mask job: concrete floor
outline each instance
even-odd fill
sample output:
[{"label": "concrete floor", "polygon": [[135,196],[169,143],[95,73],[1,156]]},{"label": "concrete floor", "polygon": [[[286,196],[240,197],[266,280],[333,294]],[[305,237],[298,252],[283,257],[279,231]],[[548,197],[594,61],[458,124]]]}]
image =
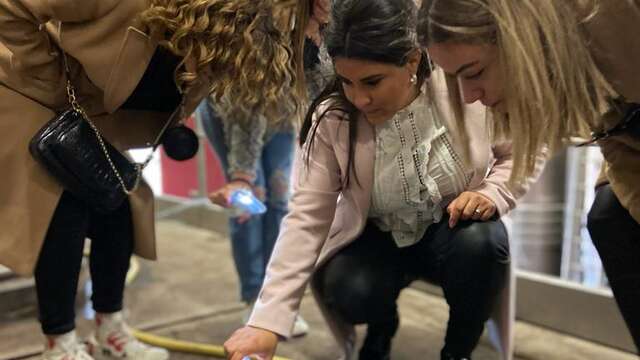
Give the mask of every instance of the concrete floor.
[{"label": "concrete floor", "polygon": [[[238,287],[226,235],[171,221],[159,221],[158,226],[160,261],[154,263],[142,261],[139,275],[128,288],[126,301],[131,325],[141,329],[179,339],[220,345],[232,331],[240,326],[244,307],[238,300]],[[414,289],[407,289],[402,293],[400,301],[401,327],[395,339],[392,359],[397,360],[438,359],[447,316],[447,307],[442,299]],[[583,360],[587,359],[626,360],[636,359],[637,356],[519,322],[516,329],[516,359],[541,360]],[[0,360],[37,358],[42,348],[42,339],[33,306],[25,306],[15,312],[0,315]],[[311,326],[311,332],[305,337],[284,342],[279,346],[278,355],[298,360],[324,360],[335,359],[334,343],[321,318],[311,296],[307,295],[303,301],[301,313]],[[476,360],[498,359],[497,355],[484,338],[473,355]],[[78,329],[81,335],[88,332],[91,324],[86,320],[78,319]],[[173,353],[172,360],[204,358],[196,355]]]}]

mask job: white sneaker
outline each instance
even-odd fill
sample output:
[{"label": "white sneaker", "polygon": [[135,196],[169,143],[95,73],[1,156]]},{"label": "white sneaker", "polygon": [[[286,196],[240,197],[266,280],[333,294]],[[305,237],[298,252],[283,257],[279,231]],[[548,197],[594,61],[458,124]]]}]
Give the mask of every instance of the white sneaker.
[{"label": "white sneaker", "polygon": [[130,329],[125,323],[121,311],[110,315],[96,314],[96,323],[97,327],[95,333],[88,340],[88,351],[96,360],[101,359],[125,358],[129,360],[167,360],[169,357],[169,352],[165,349],[144,344],[136,339],[132,334]]},{"label": "white sneaker", "polygon": [[309,326],[307,322],[303,319],[301,315],[298,314],[293,325],[291,335],[293,337],[299,337],[303,336],[307,334],[309,330]]},{"label": "white sneaker", "polygon": [[65,334],[46,339],[45,350],[40,358],[43,360],[95,360],[87,353],[85,344],[79,342],[75,332],[74,330]]}]

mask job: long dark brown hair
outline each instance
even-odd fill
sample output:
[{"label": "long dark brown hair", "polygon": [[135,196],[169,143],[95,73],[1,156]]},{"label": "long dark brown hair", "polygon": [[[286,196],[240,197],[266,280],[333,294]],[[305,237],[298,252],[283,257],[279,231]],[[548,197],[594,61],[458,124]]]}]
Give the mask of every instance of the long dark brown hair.
[{"label": "long dark brown hair", "polygon": [[[332,9],[332,19],[325,33],[325,41],[329,55],[334,60],[338,57],[362,60],[401,66],[406,65],[412,53],[417,49],[416,22],[417,8],[413,0],[343,0],[334,2]],[[307,163],[318,126],[330,111],[341,114],[341,119],[348,122],[349,133],[348,156],[348,172],[343,180],[343,186],[348,186],[350,174],[354,169],[355,148],[354,144],[357,137],[357,124],[360,112],[345,96],[341,81],[336,76],[312,102],[302,124],[299,140],[301,145],[305,150],[305,156]],[[429,68],[426,56],[423,54],[417,74],[419,87],[429,75]],[[322,103],[329,104],[314,122],[314,114]]]}]

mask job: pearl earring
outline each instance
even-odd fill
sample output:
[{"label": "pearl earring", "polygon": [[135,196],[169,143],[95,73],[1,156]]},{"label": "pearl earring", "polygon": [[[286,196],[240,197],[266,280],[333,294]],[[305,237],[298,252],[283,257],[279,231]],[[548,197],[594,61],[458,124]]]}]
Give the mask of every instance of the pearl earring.
[{"label": "pearl earring", "polygon": [[417,75],[415,74],[413,74],[410,79],[410,83],[414,85],[418,84],[417,83]]}]

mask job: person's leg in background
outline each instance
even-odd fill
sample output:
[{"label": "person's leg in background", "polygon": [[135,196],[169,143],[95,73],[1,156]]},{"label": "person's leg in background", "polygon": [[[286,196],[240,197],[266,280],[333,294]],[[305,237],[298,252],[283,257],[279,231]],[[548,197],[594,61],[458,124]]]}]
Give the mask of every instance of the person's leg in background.
[{"label": "person's leg in background", "polygon": [[83,253],[84,242],[87,232],[89,215],[87,205],[67,192],[63,192],[53,216],[44,241],[35,270],[35,279],[41,327],[47,341],[42,358],[48,360],[58,360],[66,357],[70,360],[90,358],[82,349],[75,332],[75,300]]},{"label": "person's leg in background", "polygon": [[[278,237],[282,220],[287,213],[291,186],[290,180],[295,146],[295,133],[291,132],[279,132],[273,135],[265,145],[263,149],[261,163],[264,174],[265,188],[256,188],[257,196],[265,201],[267,210],[263,218],[263,259],[266,267]],[[298,314],[292,330],[292,336],[296,337],[305,335],[310,327],[302,317]]]},{"label": "person's leg in background", "polygon": [[345,321],[354,325],[367,324],[367,334],[359,354],[359,359],[378,360],[390,359],[391,343],[399,325],[397,301],[400,291],[410,283],[412,279],[408,273],[401,250],[395,245],[390,233],[380,231],[374,223],[369,223],[359,238],[340,251],[317,271],[313,279],[315,287],[329,309],[335,312]]},{"label": "person's leg in background", "polygon": [[[264,227],[264,214],[253,215],[243,222],[240,218],[234,217],[230,219],[230,236],[232,240],[232,250],[235,264],[240,278],[241,286],[241,299],[251,306],[256,300],[262,285],[265,275],[266,263],[263,255],[265,250],[263,229]],[[262,168],[258,168],[256,172],[256,178],[254,182],[254,189],[259,188],[264,188],[265,181]]]},{"label": "person's leg in background", "polygon": [[598,187],[594,202],[588,216],[588,228],[593,242],[599,254],[616,301],[632,336],[638,351],[640,350],[640,225],[631,216],[628,210],[623,207],[614,193],[609,184]]},{"label": "person's leg in background", "polygon": [[[264,278],[264,273],[266,266],[263,256],[263,214],[250,217],[246,222],[240,223],[237,218],[230,218],[229,223],[233,259],[240,282],[241,300],[251,305],[257,297]],[[224,172],[228,179],[227,169],[229,168],[227,157],[229,150],[225,142],[224,128],[221,120],[207,101],[202,101],[197,110],[204,130],[211,145],[219,160]],[[264,188],[264,177],[261,169],[257,169],[257,177],[254,183],[256,187]]]},{"label": "person's leg in background", "polygon": [[433,277],[443,289],[445,298],[450,308],[445,344],[441,354],[443,360],[469,359],[478,342],[499,293],[503,287],[510,259],[507,232],[501,220],[491,220],[484,222],[475,222],[469,221],[461,222],[453,229],[448,228],[447,217],[438,223],[431,225],[425,236],[417,246],[428,248],[417,253],[426,255],[419,263],[436,265],[435,278],[431,268],[425,270],[425,276],[429,278]]},{"label": "person's leg in background", "polygon": [[290,195],[290,183],[292,163],[293,161],[295,135],[291,132],[281,132],[274,135],[264,146],[261,162],[266,186],[260,191],[256,189],[259,197],[263,198],[267,207],[267,211],[264,215],[263,230],[263,257],[266,265],[267,264],[276,241],[279,234],[281,221],[288,212],[288,203]]}]

